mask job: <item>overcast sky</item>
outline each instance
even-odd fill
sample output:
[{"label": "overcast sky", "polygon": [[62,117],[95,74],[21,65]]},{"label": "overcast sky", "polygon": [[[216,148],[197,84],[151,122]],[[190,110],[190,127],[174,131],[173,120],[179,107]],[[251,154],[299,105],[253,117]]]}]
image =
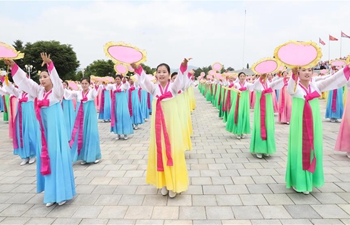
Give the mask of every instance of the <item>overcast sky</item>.
[{"label": "overcast sky", "polygon": [[[0,41],[11,44],[17,39],[27,42],[33,42],[41,40],[56,40],[62,43],[72,45],[83,68],[98,59],[107,59],[103,51],[104,44],[110,41],[124,41],[145,50],[147,54],[147,66],[156,67],[159,63],[166,62],[173,68],[177,68],[184,57],[194,57],[190,64],[199,67],[210,65],[217,61],[225,65],[240,69],[248,63],[251,65],[260,58],[273,56],[273,51],[278,45],[290,40],[318,41],[319,36],[326,42],[326,46],[322,46],[324,60],[328,60],[329,54],[328,35],[330,34],[340,39],[340,31],[350,35],[349,11],[350,7],[349,1],[243,1],[68,1],[0,1],[1,12],[0,17],[1,28]],[[336,58],[340,56],[340,41],[331,43],[330,58]],[[342,38],[342,57],[350,54],[350,39]],[[246,11],[246,37],[244,46],[244,27],[245,9]]]}]

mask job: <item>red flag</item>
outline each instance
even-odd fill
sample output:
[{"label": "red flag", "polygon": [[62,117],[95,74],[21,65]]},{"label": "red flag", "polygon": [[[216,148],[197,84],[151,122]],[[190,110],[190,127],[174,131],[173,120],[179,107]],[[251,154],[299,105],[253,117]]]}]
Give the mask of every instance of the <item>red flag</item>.
[{"label": "red flag", "polygon": [[319,43],[323,45],[325,45],[325,43],[320,37],[319,39]]},{"label": "red flag", "polygon": [[329,41],[338,41],[338,39],[330,35],[329,36]]},{"label": "red flag", "polygon": [[341,31],[341,37],[350,38],[350,36],[348,35],[347,35]]}]

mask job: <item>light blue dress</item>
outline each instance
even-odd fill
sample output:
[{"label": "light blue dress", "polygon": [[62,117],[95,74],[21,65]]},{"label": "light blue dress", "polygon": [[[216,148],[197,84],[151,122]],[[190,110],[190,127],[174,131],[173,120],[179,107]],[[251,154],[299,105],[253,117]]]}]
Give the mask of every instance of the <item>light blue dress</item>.
[{"label": "light blue dress", "polygon": [[333,112],[332,107],[332,101],[335,90],[334,90],[329,91],[327,103],[326,112],[325,118],[340,119],[342,118],[344,109],[343,100],[343,88],[339,88],[337,89],[336,104],[336,108],[335,112]]},{"label": "light blue dress", "polygon": [[114,125],[113,127],[111,123],[111,132],[114,132],[115,134],[122,135],[127,135],[132,134],[134,133],[132,125],[132,121],[130,115],[128,105],[128,99],[126,90],[121,92],[113,92],[114,96],[116,100],[116,104],[110,107],[114,107],[114,111],[116,120]]},{"label": "light blue dress", "polygon": [[[104,120],[110,120],[111,118],[111,95],[110,90],[102,90],[102,94],[101,98],[105,98],[104,99],[104,106],[102,109],[100,106],[99,119]],[[102,99],[101,100],[102,103]]]},{"label": "light blue dress", "polygon": [[[138,93],[139,93],[139,89],[137,87],[135,90],[131,91],[131,95],[132,109],[132,114],[131,118],[132,120],[132,124],[137,125],[142,124],[144,121],[141,109],[141,106]],[[128,93],[130,92],[130,88],[128,91]],[[129,94],[128,95],[129,98]],[[128,100],[129,102],[129,99]]]}]

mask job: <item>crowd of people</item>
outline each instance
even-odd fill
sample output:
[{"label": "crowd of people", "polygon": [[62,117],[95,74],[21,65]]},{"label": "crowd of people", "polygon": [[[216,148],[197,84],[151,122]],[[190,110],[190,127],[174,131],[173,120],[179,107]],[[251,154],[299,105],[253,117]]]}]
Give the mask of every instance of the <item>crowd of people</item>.
[{"label": "crowd of people", "polygon": [[98,120],[111,124],[111,132],[117,134],[116,139],[126,139],[138,129],[139,125],[144,123],[151,117],[151,125],[150,142],[146,182],[160,189],[162,194],[174,198],[176,194],[187,190],[189,184],[184,151],[193,149],[190,137],[192,133],[191,118],[191,112],[195,107],[195,102],[193,88],[193,71],[187,72],[187,58],[182,63],[179,73],[170,74],[170,67],[166,64],[161,64],[157,67],[156,78],[151,79],[144,72],[141,66],[132,63],[136,74],[130,78],[117,74],[114,82],[91,82],[89,77],[85,77],[80,81],[79,90],[71,90],[67,81],[62,81],[59,76],[49,55],[41,52],[41,57],[48,70],[41,70],[39,84],[30,79],[22,69],[12,60],[4,60],[11,69],[13,83],[9,82],[6,74],[0,75],[4,85],[0,88],[1,99],[4,121],[8,121],[9,127],[9,137],[13,143],[14,155],[18,155],[22,159],[20,166],[37,163],[37,193],[44,192],[43,202],[49,207],[55,204],[63,205],[76,195],[73,166],[79,161],[81,165],[99,163],[102,158],[98,125]]},{"label": "crowd of people", "polygon": [[[323,155],[322,134],[322,117],[320,113],[319,99],[327,97],[327,105],[325,118],[329,118],[331,122],[339,122],[338,119],[342,119],[335,150],[345,152],[350,159],[350,146],[348,139],[350,134],[349,117],[346,116],[350,111],[349,101],[346,102],[346,110],[344,107],[347,91],[350,86],[349,78],[350,74],[349,66],[340,67],[332,67],[326,75],[314,73],[313,68],[295,68],[291,70],[283,69],[275,74],[258,74],[248,77],[243,71],[238,74],[226,73],[224,77],[207,76],[199,81],[199,89],[208,102],[218,109],[218,116],[222,118],[228,132],[232,133],[239,139],[244,138],[247,134],[251,134],[250,147],[250,152],[258,158],[269,157],[277,151],[275,139],[275,122],[274,115],[278,114],[278,122],[290,126],[290,131],[288,147],[288,157],[286,175],[286,187],[305,194],[309,194],[314,186],[319,187],[324,184],[323,164],[322,159]],[[252,124],[250,120],[250,109],[254,110]]]}]

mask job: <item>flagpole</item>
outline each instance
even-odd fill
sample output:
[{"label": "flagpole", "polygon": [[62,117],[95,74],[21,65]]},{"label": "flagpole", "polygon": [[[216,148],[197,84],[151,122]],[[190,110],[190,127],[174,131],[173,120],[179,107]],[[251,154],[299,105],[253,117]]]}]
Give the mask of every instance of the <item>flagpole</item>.
[{"label": "flagpole", "polygon": [[245,45],[246,31],[246,10],[245,10],[244,25],[244,32],[243,47],[243,63],[242,61],[243,67],[242,66],[243,70],[245,67],[244,66],[245,62],[244,64],[245,49]]}]

